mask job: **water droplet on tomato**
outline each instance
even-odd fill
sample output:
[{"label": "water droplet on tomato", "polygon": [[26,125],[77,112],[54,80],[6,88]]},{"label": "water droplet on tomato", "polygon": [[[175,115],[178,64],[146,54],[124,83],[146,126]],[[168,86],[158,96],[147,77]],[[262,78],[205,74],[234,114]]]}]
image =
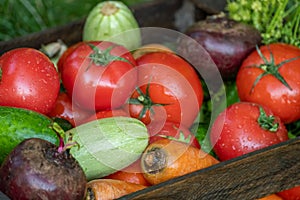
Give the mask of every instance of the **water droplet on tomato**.
[{"label": "water droplet on tomato", "polygon": [[281,99],[281,103],[285,104],[289,102],[289,100],[287,96],[285,95],[283,95]]},{"label": "water droplet on tomato", "polygon": [[291,101],[293,104],[298,103],[298,100],[294,99]]},{"label": "water droplet on tomato", "polygon": [[252,138],[251,137],[247,137],[248,141],[252,141]]},{"label": "water droplet on tomato", "polygon": [[47,84],[47,81],[45,79],[41,79],[41,81],[46,84]]}]

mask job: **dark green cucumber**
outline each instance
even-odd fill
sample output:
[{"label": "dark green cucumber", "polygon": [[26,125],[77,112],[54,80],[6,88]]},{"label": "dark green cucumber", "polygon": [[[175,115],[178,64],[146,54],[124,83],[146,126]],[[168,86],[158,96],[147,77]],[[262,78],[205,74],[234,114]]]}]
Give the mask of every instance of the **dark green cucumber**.
[{"label": "dark green cucumber", "polygon": [[16,146],[25,139],[30,138],[39,138],[47,140],[50,142],[59,145],[59,139],[57,136],[56,132],[51,129],[52,120],[46,116],[36,112],[19,108],[8,107],[0,106],[0,165],[5,158],[13,149]]}]

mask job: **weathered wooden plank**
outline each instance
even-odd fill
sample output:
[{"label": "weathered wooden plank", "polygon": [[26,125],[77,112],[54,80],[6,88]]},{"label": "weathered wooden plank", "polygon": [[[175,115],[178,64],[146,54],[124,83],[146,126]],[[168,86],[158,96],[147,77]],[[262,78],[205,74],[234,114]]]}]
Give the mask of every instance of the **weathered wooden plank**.
[{"label": "weathered wooden plank", "polygon": [[[47,44],[51,42],[54,42],[60,39],[68,45],[74,44],[82,39],[82,32],[85,20],[86,19],[81,19],[62,26],[51,28],[35,33],[34,33],[8,41],[0,41],[0,55],[9,50],[20,47],[25,47],[40,48],[42,44]],[[174,16],[176,11],[181,7],[182,1],[180,0],[165,1],[163,0],[155,0],[150,2],[130,7],[138,22],[141,27],[147,27],[151,26],[169,28],[174,28]]]},{"label": "weathered wooden plank", "polygon": [[252,200],[293,187],[300,184],[300,139],[298,138],[251,153],[228,161],[222,162],[209,168],[197,171],[165,182],[125,196],[119,199],[135,200],[137,199],[141,200],[170,199],[174,200],[178,199],[194,199],[209,200],[213,199],[222,200],[241,200]]}]

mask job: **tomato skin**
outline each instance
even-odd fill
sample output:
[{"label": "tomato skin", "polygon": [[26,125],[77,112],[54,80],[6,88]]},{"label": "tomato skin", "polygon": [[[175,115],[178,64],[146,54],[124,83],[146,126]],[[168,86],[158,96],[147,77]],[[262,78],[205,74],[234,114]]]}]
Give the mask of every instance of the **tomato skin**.
[{"label": "tomato skin", "polygon": [[141,159],[139,159],[127,167],[122,170],[116,172],[105,177],[103,178],[106,178],[120,180],[137,184],[140,184],[146,186],[151,186],[151,185],[144,177],[142,172],[141,165],[140,166]]},{"label": "tomato skin", "polygon": [[300,200],[300,186],[296,186],[296,187],[286,190],[282,191],[276,194],[278,195],[284,199],[285,200]]},{"label": "tomato skin", "polygon": [[165,137],[163,136],[169,136],[176,139],[180,139],[180,134],[183,134],[184,138],[186,138],[190,137],[190,141],[188,141],[189,144],[195,147],[200,149],[200,145],[198,141],[193,133],[191,133],[189,129],[183,125],[178,123],[170,122],[166,121],[162,128],[158,127],[155,127],[155,126],[154,122],[147,126],[150,135],[149,142],[150,144],[154,142],[163,138]]},{"label": "tomato skin", "polygon": [[64,119],[71,123],[71,124],[74,128],[76,126],[83,120],[87,117],[91,115],[91,113],[81,109],[77,106],[72,104],[72,101],[68,95],[64,92],[60,92],[55,104],[54,108],[47,114],[50,117],[56,117]]},{"label": "tomato skin", "polygon": [[99,119],[110,117],[119,116],[130,117],[128,113],[124,110],[121,108],[113,110],[103,110],[99,111],[96,113],[89,116],[85,119],[81,122],[83,123],[86,123],[94,120]]},{"label": "tomato skin", "polygon": [[[236,82],[238,94],[241,101],[245,101],[254,102],[264,106],[268,106],[276,116],[280,117],[283,122],[287,124],[296,121],[300,118],[300,67],[299,69],[300,62],[300,58],[296,60],[287,63],[281,66],[278,71],[286,81],[292,89],[291,90],[273,76],[269,74],[260,79],[252,91],[251,89],[257,77],[264,72],[263,70],[255,67],[248,67],[255,65],[263,64],[263,61],[255,50],[245,59],[237,74]],[[275,63],[278,64],[288,59],[295,58],[300,56],[300,49],[294,46],[279,43],[275,43],[268,46],[262,46],[260,49],[263,55],[270,61],[270,52],[269,47],[275,59]]]},{"label": "tomato skin", "polygon": [[[203,91],[199,76],[191,65],[180,57],[175,54],[167,52],[155,52],[153,53],[148,53],[142,56],[137,59],[138,79],[138,85],[140,90],[145,94],[147,93],[147,88],[149,93],[148,95],[153,103],[160,104],[163,106],[152,105],[152,109],[157,109],[158,114],[151,115],[148,110],[144,116],[140,117],[140,113],[144,105],[129,104],[129,109],[131,116],[139,118],[147,124],[153,121],[169,121],[181,123],[188,127],[192,125],[197,116],[203,101]],[[138,95],[136,91],[131,98],[137,98]]]},{"label": "tomato skin", "polygon": [[[210,134],[211,143],[214,151],[221,161],[228,160],[242,155],[275,144],[288,140],[288,134],[285,125],[281,122],[280,118],[273,115],[275,119],[274,121],[279,124],[278,130],[275,132],[271,132],[260,127],[259,122],[258,124],[257,120],[260,114],[259,109],[259,105],[254,103],[246,102],[237,102],[228,107],[222,112],[218,116],[215,120],[212,127]],[[265,107],[263,108],[267,116],[272,115],[272,111]]]},{"label": "tomato skin", "polygon": [[9,106],[29,109],[46,115],[53,108],[60,89],[60,81],[58,73],[56,70],[54,65],[46,55],[36,49],[30,48],[17,48],[4,53],[0,58],[0,67],[1,71],[0,86],[0,106]]},{"label": "tomato skin", "polygon": [[[67,92],[71,97],[74,102],[84,109],[96,111],[117,108],[124,104],[132,92],[136,85],[137,77],[135,67],[136,63],[130,52],[122,46],[110,42],[102,41],[93,41],[89,42],[81,42],[74,47],[68,52],[66,57],[61,57],[64,66],[60,67],[61,78],[64,86]],[[111,47],[110,55],[121,57],[129,62],[115,60],[105,65],[95,65],[90,58],[94,52],[92,48],[87,43],[94,45],[102,52]]]},{"label": "tomato skin", "polygon": [[77,43],[73,45],[72,45],[66,49],[66,50],[60,57],[57,63],[57,67],[59,72],[61,72],[63,67],[63,65],[67,57],[80,45],[82,45],[83,42],[79,42]]}]

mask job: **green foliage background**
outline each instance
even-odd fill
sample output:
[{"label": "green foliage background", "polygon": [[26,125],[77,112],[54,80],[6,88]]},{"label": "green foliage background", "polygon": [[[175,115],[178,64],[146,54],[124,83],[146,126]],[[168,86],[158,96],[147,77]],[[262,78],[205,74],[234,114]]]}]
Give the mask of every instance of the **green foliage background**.
[{"label": "green foliage background", "polygon": [[[71,22],[85,17],[94,6],[104,0],[0,0],[0,41],[4,41],[35,32],[37,32],[48,28],[57,26]],[[152,0],[121,0],[128,6]]]},{"label": "green foliage background", "polygon": [[300,47],[300,0],[227,0],[227,10],[230,17],[234,20],[252,25],[260,31],[264,44],[268,44],[276,42],[282,42],[294,45]]}]

